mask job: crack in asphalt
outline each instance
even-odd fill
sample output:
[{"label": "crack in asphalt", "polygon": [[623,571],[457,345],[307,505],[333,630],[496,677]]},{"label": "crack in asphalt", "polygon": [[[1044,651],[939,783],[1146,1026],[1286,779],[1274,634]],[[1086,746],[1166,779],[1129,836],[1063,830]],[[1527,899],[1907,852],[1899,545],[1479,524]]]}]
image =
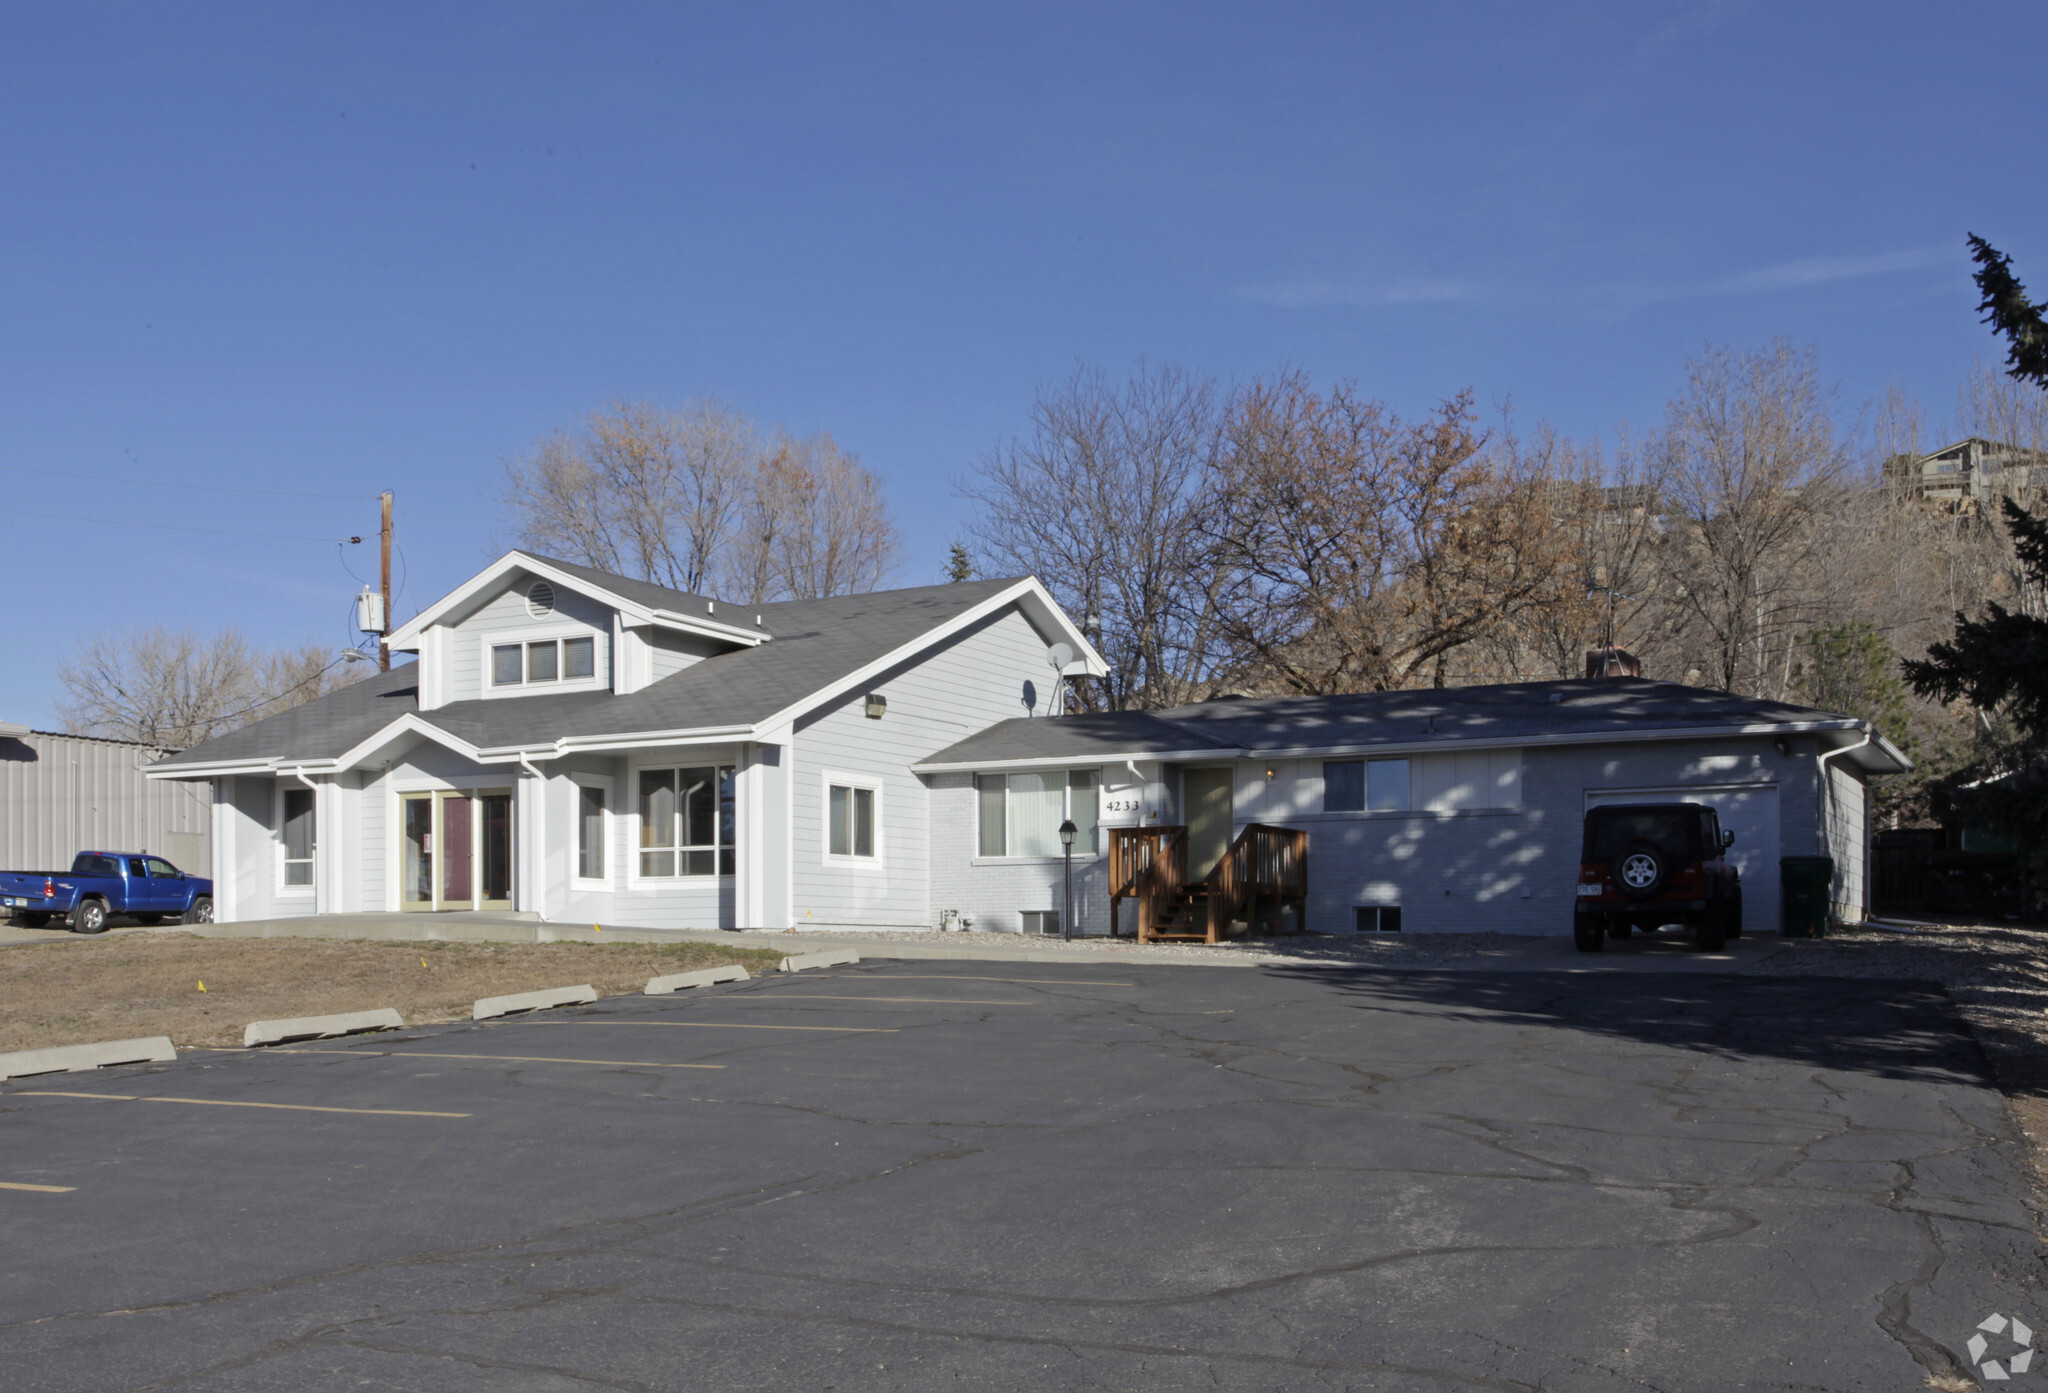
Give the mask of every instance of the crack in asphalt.
[{"label": "crack in asphalt", "polygon": [[[1856,1100],[1819,1069],[1806,1076],[1819,1104],[1755,1098],[1703,1073],[1729,1057],[1735,1024],[1727,1014],[1660,1078],[1620,1079],[1554,1057],[1528,1022],[1507,1022],[1512,1039],[1484,1055],[1367,1066],[1322,1055],[1294,1040],[1262,1040],[1269,1008],[1238,1008],[1225,1020],[1090,997],[1060,1019],[1127,1027],[1135,1038],[1086,1041],[1107,1050],[1147,1050],[1256,1083],[1259,1095],[1121,1111],[1075,1121],[879,1118],[794,1100],[687,1095],[682,1103],[784,1112],[925,1143],[890,1163],[835,1177],[813,1172],[640,1214],[592,1218],[493,1243],[431,1249],[140,1306],[56,1314],[0,1324],[0,1329],[223,1307],[404,1268],[491,1270],[524,1263],[495,1277],[506,1299],[462,1306],[419,1306],[318,1323],[211,1365],[128,1387],[135,1393],[186,1385],[325,1345],[457,1362],[479,1369],[557,1378],[632,1393],[665,1387],[564,1364],[521,1363],[393,1334],[410,1319],[514,1317],[582,1302],[681,1308],[788,1324],[831,1325],[924,1338],[1061,1350],[1078,1363],[1090,1351],[1172,1363],[1177,1382],[1227,1363],[1328,1374],[1420,1377],[1453,1387],[1530,1393],[1548,1384],[1445,1367],[929,1323],[802,1307],[796,1293],[813,1286],[1048,1308],[1155,1310],[1234,1301],[1306,1283],[1348,1278],[1398,1264],[1468,1256],[1651,1252],[1727,1243],[1766,1222],[1735,1199],[1746,1192],[1834,1195],[1861,1200],[1903,1219],[1921,1250],[1915,1269],[1876,1295],[1874,1324],[1930,1376],[1962,1377],[1956,1354],[1914,1324],[1914,1298],[1934,1285],[1951,1256],[1936,1220],[2032,1235],[2026,1226],[1993,1216],[1952,1213],[1920,1192],[1924,1164],[2012,1145],[1942,1102],[1949,1129],[1861,1125],[1847,1113]],[[909,1172],[984,1156],[1002,1133],[1078,1137],[1156,1120],[1272,1106],[1343,1109],[1407,1122],[1537,1170],[1258,1162],[1212,1164],[1210,1172],[1392,1175],[1559,1187],[1662,1198],[1664,1211],[1693,1217],[1696,1231],[1581,1243],[1451,1242],[1414,1245],[1180,1293],[1085,1298],[960,1284],[886,1281],[650,1250],[655,1241],[742,1212],[876,1186]],[[1686,1133],[1599,1126],[1551,1117],[1508,1118],[1405,1104],[1385,1096],[1391,1087],[1436,1087],[1464,1073],[1506,1063],[1639,1093]],[[1554,1153],[1560,1137],[1668,1144],[1681,1140],[1752,1152],[1764,1163],[1739,1178],[1653,1181],[1614,1174]],[[628,1259],[793,1284],[789,1304],[749,1304],[644,1289],[644,1281],[548,1287],[557,1265],[595,1258]],[[1822,1145],[1860,1136],[1882,1139],[1892,1155],[1852,1159],[1892,1170],[1892,1180],[1865,1185],[1793,1178]],[[517,1090],[591,1093],[523,1065],[489,1072]],[[1658,1393],[1669,1386],[1599,1359],[1561,1355],[1582,1370]],[[907,1033],[1017,1019],[986,1012],[904,1029]],[[1306,1338],[1282,1310],[1257,1311],[1291,1344]],[[1487,1335],[1493,1363],[1532,1352]],[[1563,991],[1517,1013],[1560,1008],[1576,995]],[[1696,1127],[1763,1135],[1694,1135]],[[1464,1014],[1454,1007],[1430,1017],[1440,1023]],[[661,1089],[636,1096],[673,1100]],[[1671,1045],[1635,1055],[1652,1060]]]}]

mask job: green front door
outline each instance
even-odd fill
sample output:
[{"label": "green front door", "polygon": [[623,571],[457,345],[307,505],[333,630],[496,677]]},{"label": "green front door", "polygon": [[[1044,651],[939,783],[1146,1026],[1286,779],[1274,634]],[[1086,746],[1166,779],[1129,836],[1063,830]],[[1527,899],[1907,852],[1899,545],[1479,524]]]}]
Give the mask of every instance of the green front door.
[{"label": "green front door", "polygon": [[1187,768],[1183,774],[1183,791],[1188,831],[1187,875],[1191,881],[1205,879],[1229,848],[1233,826],[1233,793],[1234,771],[1230,766]]}]

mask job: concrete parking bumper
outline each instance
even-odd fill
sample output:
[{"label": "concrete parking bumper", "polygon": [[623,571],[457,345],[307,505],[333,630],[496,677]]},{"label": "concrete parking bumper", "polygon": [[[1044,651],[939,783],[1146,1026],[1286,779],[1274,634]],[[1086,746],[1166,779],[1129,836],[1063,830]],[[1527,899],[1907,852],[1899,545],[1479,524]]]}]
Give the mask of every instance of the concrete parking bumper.
[{"label": "concrete parking bumper", "polygon": [[253,1022],[245,1027],[244,1047],[252,1047],[294,1040],[337,1037],[359,1032],[403,1028],[403,1019],[393,1007],[359,1012]]},{"label": "concrete parking bumper", "polygon": [[101,1042],[0,1054],[0,1081],[56,1072],[84,1072],[103,1067],[140,1062],[170,1062],[177,1056],[169,1037],[157,1036],[107,1042]]},{"label": "concrete parking bumper", "polygon": [[853,950],[832,950],[785,957],[778,968],[784,972],[794,972],[834,966],[858,964],[861,960],[860,955]]},{"label": "concrete parking bumper", "polygon": [[477,1000],[473,1007],[473,1020],[483,1020],[523,1011],[594,1002],[598,996],[592,985],[584,985],[543,990]]},{"label": "concrete parking bumper", "polygon": [[737,965],[728,965],[719,967],[650,978],[644,989],[644,995],[658,995],[674,993],[679,990],[709,986],[724,982],[749,980],[750,975],[745,968]]}]

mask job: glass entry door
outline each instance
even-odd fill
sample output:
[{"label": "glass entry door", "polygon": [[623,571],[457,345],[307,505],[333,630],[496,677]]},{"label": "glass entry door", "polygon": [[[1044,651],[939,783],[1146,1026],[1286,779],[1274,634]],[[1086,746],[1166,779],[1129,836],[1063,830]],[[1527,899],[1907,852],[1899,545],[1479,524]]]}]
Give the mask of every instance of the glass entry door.
[{"label": "glass entry door", "polygon": [[434,798],[432,794],[404,795],[401,800],[401,906],[402,910],[425,911],[435,908],[435,875]]},{"label": "glass entry door", "polygon": [[411,911],[511,909],[514,871],[512,796],[508,792],[455,790],[401,796],[401,909]]}]

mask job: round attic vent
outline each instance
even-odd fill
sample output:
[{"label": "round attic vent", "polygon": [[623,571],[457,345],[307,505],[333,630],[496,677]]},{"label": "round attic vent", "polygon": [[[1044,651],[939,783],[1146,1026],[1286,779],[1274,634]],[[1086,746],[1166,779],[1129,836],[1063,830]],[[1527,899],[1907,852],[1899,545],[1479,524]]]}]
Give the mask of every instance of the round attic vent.
[{"label": "round attic vent", "polygon": [[544,619],[554,611],[556,602],[555,590],[547,581],[537,581],[527,590],[527,608],[530,616],[536,619]]}]

